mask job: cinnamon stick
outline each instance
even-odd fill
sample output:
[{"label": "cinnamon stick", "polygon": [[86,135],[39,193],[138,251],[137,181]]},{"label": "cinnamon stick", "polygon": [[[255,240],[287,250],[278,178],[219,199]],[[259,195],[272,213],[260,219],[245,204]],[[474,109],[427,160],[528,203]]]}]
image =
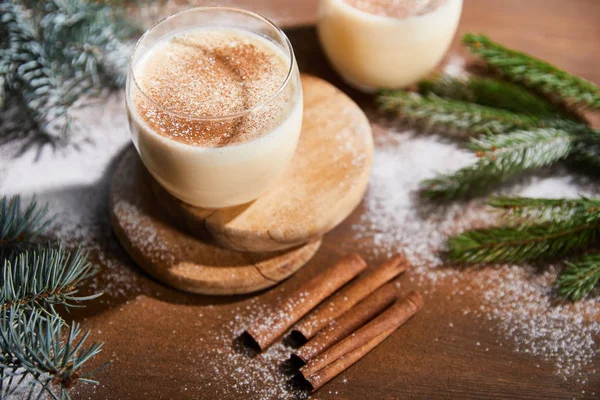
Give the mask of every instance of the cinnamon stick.
[{"label": "cinnamon stick", "polygon": [[308,315],[292,329],[292,335],[294,339],[301,342],[305,342],[312,338],[319,331],[376,290],[387,282],[406,270],[410,265],[407,259],[401,255],[397,255],[363,277],[361,277],[355,282],[343,289],[326,302],[322,304],[313,312]]},{"label": "cinnamon stick", "polygon": [[300,369],[301,374],[305,378],[316,373],[346,354],[362,346],[384,332],[400,326],[414,315],[423,305],[423,300],[421,295],[417,292],[412,291],[404,299],[397,302],[373,320],[314,359]]},{"label": "cinnamon stick", "polygon": [[285,299],[267,315],[261,318],[244,332],[244,336],[251,339],[254,345],[261,350],[265,349],[281,336],[295,323],[325,299],[366,269],[367,263],[357,254],[352,254],[343,258],[335,264],[304,284]]},{"label": "cinnamon stick", "polygon": [[332,322],[312,339],[292,354],[293,361],[297,364],[304,364],[352,333],[391,305],[398,297],[396,290],[392,284],[386,284],[377,290],[341,316]]},{"label": "cinnamon stick", "polygon": [[305,379],[310,385],[311,391],[315,391],[355,363],[384,340],[399,327],[394,327],[380,334],[363,345],[351,351],[312,375],[305,377]]}]

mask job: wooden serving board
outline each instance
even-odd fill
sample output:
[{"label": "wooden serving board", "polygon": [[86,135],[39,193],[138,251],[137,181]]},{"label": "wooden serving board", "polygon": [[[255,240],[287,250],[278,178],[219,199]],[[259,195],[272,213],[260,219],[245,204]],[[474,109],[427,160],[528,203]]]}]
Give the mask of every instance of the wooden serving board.
[{"label": "wooden serving board", "polygon": [[372,163],[373,143],[370,124],[361,109],[347,96],[328,82],[310,75],[303,75],[304,120],[297,150],[290,166],[275,188],[254,202],[231,208],[212,210],[197,208],[187,204],[170,195],[157,183],[153,184],[154,191],[164,208],[181,227],[193,235],[200,237],[209,237],[222,247],[243,251],[260,252],[287,249],[315,240],[331,230],[346,218],[361,201],[367,186]]},{"label": "wooden serving board", "polygon": [[320,247],[321,239],[317,238],[309,243],[290,250],[274,252],[248,253],[225,249],[207,243],[178,229],[160,207],[151,190],[152,179],[132,146],[124,155],[113,178],[110,201],[111,223],[117,237],[125,249],[140,267],[156,279],[178,289],[196,293],[217,295],[250,293],[272,286],[288,277],[307,263]]}]

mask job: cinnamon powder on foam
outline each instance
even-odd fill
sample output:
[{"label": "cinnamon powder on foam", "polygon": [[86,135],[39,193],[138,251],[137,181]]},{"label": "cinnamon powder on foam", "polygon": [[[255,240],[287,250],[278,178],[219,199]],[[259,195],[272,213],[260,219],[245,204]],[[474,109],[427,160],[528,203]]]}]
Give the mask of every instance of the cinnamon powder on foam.
[{"label": "cinnamon powder on foam", "polygon": [[423,15],[433,11],[442,5],[448,0],[343,0],[352,7],[370,14],[394,18],[405,18],[413,16]]},{"label": "cinnamon powder on foam", "polygon": [[[146,97],[138,91],[134,99],[136,112],[152,130],[168,138],[187,144],[208,147],[219,147],[251,141],[269,132],[283,119],[292,102],[290,95],[284,92],[273,101],[255,111],[240,117],[205,121],[201,117],[216,117],[239,113],[262,104],[282,86],[289,70],[289,59],[272,44],[254,34],[240,30],[211,28],[192,30],[173,36],[164,43],[160,43],[146,55],[135,69],[136,78]],[[189,119],[172,113],[194,116]]]}]

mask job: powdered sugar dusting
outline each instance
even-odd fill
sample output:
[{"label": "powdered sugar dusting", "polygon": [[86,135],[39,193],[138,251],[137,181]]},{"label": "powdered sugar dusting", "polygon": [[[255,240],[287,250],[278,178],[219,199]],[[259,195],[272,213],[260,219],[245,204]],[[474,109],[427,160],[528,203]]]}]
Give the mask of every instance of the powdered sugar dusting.
[{"label": "powdered sugar dusting", "polygon": [[34,196],[41,204],[48,203],[50,212],[55,218],[52,228],[53,236],[70,246],[79,246],[93,254],[104,270],[100,277],[92,282],[92,289],[106,293],[97,302],[103,303],[141,291],[140,276],[115,240],[108,219],[108,195],[114,167],[120,153],[131,142],[124,105],[124,96],[118,94],[102,99],[101,104],[75,110],[75,116],[82,129],[76,133],[77,145],[55,150],[46,145],[39,154],[35,148],[20,155],[21,143],[9,143],[0,147],[0,192],[4,195],[20,194],[26,202]]},{"label": "powdered sugar dusting", "polygon": [[[426,136],[410,131],[398,131],[376,120],[377,141],[370,187],[365,200],[365,215],[353,228],[356,238],[371,239],[377,246],[366,245],[360,253],[384,257],[399,251],[405,252],[415,267],[407,276],[428,291],[440,290],[444,282],[454,296],[475,296],[478,306],[464,309],[465,318],[477,317],[483,321],[494,321],[493,327],[500,337],[498,344],[554,364],[558,376],[586,385],[588,377],[582,371],[597,355],[596,341],[600,332],[598,299],[593,299],[574,304],[553,304],[552,283],[560,266],[549,266],[542,273],[533,267],[508,265],[464,271],[443,267],[443,258],[440,254],[448,235],[476,226],[488,224],[496,218],[478,201],[466,204],[458,203],[445,207],[432,207],[420,201],[414,194],[420,180],[454,169],[471,162],[471,156],[436,136]],[[35,151],[13,158],[19,147],[11,144],[0,147],[0,191],[7,195],[22,193],[26,198],[36,194],[40,202],[49,202],[51,213],[58,215],[53,228],[56,237],[71,245],[81,245],[95,254],[97,263],[103,266],[102,278],[93,282],[92,287],[106,294],[94,302],[102,303],[148,290],[148,279],[134,267],[112,235],[108,219],[108,193],[114,167],[122,151],[130,142],[123,96],[113,96],[94,107],[81,111],[80,120],[87,132],[80,135],[82,146],[53,152],[49,147],[36,159]],[[199,380],[199,389],[246,398],[268,399],[291,398],[299,395],[286,385],[286,378],[276,367],[290,355],[281,344],[276,344],[260,356],[251,359],[231,346],[233,339],[266,311],[258,301],[251,300],[223,315],[223,329],[202,336],[214,338],[215,344],[200,361],[210,365],[214,372]],[[537,178],[515,189],[515,193],[545,197],[598,195],[593,185],[580,184],[572,176],[558,173],[550,177]]]},{"label": "powdered sugar dusting", "polygon": [[[379,121],[378,126],[383,128],[377,144],[370,187],[365,200],[367,211],[353,228],[357,239],[368,239],[377,245],[367,250],[378,256],[389,256],[398,251],[404,252],[414,264],[410,279],[431,291],[437,291],[441,283],[450,283],[451,294],[461,296],[467,294],[479,299],[475,308],[463,310],[465,315],[470,314],[482,319],[495,321],[500,332],[509,342],[516,352],[530,354],[553,363],[556,373],[566,379],[573,376],[582,385],[588,381],[582,369],[591,363],[597,352],[596,340],[600,332],[600,306],[597,299],[589,299],[576,304],[557,304],[552,292],[552,286],[561,266],[548,266],[541,274],[538,268],[527,266],[503,265],[494,267],[465,270],[445,267],[442,254],[448,236],[470,228],[485,226],[496,222],[498,217],[478,201],[467,203],[455,203],[448,206],[433,206],[419,199],[415,192],[422,180],[460,167],[472,161],[472,156],[435,136],[423,136],[411,131],[397,131],[384,121]],[[580,194],[593,195],[596,189],[591,185],[577,185],[569,175],[536,179],[513,189],[515,194],[544,197],[576,196]]]},{"label": "powdered sugar dusting", "polygon": [[[252,324],[255,320],[269,312],[256,298],[244,305],[233,309],[230,316],[225,316],[228,320],[224,328],[210,336],[215,338],[215,343],[208,356],[204,358],[209,367],[210,374],[204,374],[200,377],[203,381],[199,390],[211,388],[211,393],[239,398],[250,398],[259,400],[282,399],[280,400],[303,399],[307,397],[307,392],[298,389],[291,381],[291,375],[282,367],[289,358],[290,354],[290,348],[279,341],[260,354],[254,354],[236,341],[245,328]],[[279,300],[283,300],[285,294],[283,292]],[[229,383],[223,385],[224,380]]]}]

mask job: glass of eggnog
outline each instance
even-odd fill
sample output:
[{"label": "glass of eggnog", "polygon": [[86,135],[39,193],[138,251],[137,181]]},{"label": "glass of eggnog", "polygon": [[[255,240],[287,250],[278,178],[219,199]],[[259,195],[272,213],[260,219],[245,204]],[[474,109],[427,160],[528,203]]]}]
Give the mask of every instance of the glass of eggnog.
[{"label": "glass of eggnog", "polygon": [[186,203],[202,208],[221,208],[247,203],[259,197],[275,184],[292,159],[301,130],[303,109],[302,89],[298,69],[291,44],[283,32],[271,22],[253,12],[223,7],[201,7],[180,12],[167,18],[146,32],[136,45],[127,78],[126,102],[133,141],[143,163],[154,178],[171,194]]},{"label": "glass of eggnog", "polygon": [[319,8],[318,33],[323,48],[333,67],[350,85],[367,92],[380,88],[389,89],[401,88],[416,82],[430,72],[440,62],[452,41],[459,21],[462,9],[462,0],[321,0]]}]

